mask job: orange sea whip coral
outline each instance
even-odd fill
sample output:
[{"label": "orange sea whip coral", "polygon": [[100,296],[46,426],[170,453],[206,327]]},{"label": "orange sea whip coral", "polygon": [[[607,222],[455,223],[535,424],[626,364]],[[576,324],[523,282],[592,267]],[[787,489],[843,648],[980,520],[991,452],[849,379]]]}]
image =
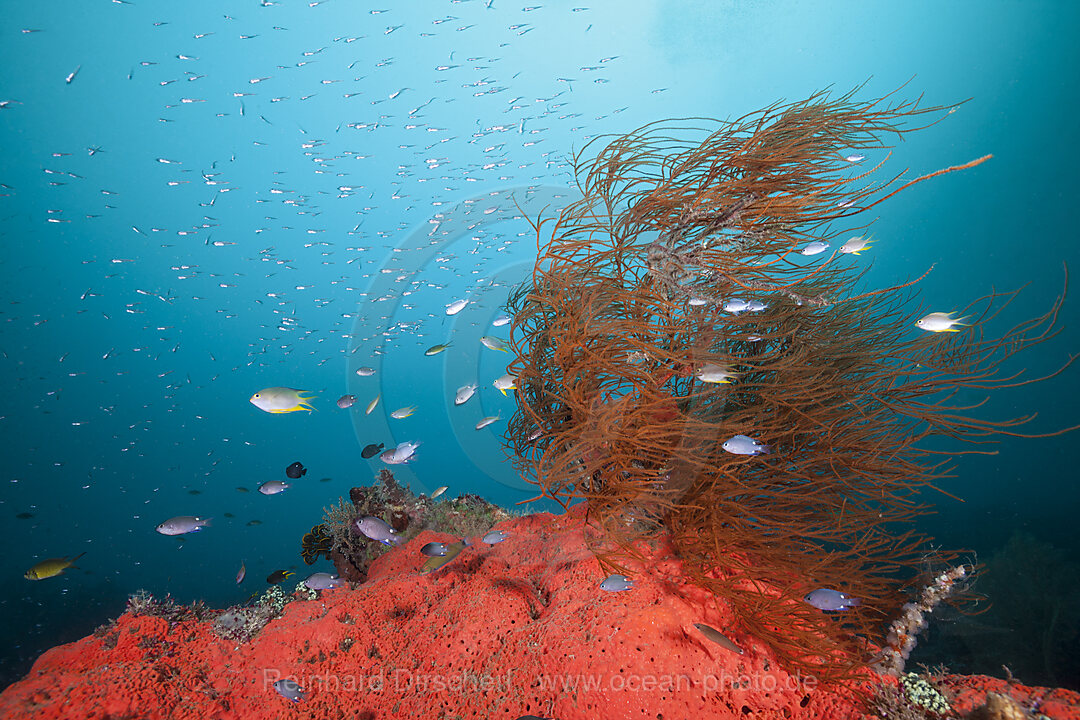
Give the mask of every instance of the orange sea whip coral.
[{"label": "orange sea whip coral", "polygon": [[[920,494],[948,475],[947,457],[917,446],[927,436],[943,435],[978,444],[980,436],[1012,433],[1030,417],[993,421],[973,417],[954,398],[961,389],[988,389],[1028,382],[1000,374],[1003,361],[1054,334],[1060,300],[1045,314],[992,339],[983,328],[1015,294],[986,296],[962,312],[976,318],[964,333],[919,333],[909,284],[860,293],[860,274],[836,252],[809,259],[796,254],[809,240],[831,241],[858,222],[862,212],[914,182],[983,163],[987,156],[901,183],[904,172],[878,183],[872,179],[885,162],[857,175],[844,155],[887,147],[883,140],[902,137],[917,119],[942,118],[951,108],[921,108],[917,102],[856,101],[854,91],[835,99],[823,91],[802,102],[775,105],[735,121],[683,120],[653,124],[621,137],[594,140],[574,158],[581,199],[551,219],[536,221],[539,256],[531,277],[509,298],[518,406],[507,431],[519,470],[563,506],[584,498],[590,521],[601,529],[594,550],[605,567],[620,571],[635,542],[668,532],[695,582],[732,606],[746,635],[767,643],[789,667],[832,680],[851,679],[870,657],[865,640],[881,642],[885,620],[903,603],[904,577],[923,561],[926,539],[912,530],[912,521],[930,509]],[[836,587],[863,600],[855,610],[829,616],[801,600],[807,591]],[[727,453],[721,443],[739,433],[771,445],[772,453],[753,457]],[[735,379],[727,384],[706,384],[696,377],[706,363],[728,369]],[[725,304],[750,299],[768,306],[761,312],[727,312]]]}]

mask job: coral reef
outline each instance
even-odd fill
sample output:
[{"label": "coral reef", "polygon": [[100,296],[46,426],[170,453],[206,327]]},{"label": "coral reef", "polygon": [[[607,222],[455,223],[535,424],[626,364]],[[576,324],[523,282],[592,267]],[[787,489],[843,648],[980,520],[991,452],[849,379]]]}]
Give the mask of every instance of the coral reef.
[{"label": "coral reef", "polygon": [[945,718],[962,718],[966,720],[1048,720],[1052,718],[1066,720],[1080,720],[1080,694],[1064,690],[1029,687],[984,676],[968,676],[949,674],[942,668],[922,673],[905,673],[899,676],[884,675],[870,696],[869,715],[886,720],[941,720]]},{"label": "coral reef", "polygon": [[936,679],[936,685],[948,699],[955,716],[972,720],[1013,720],[1018,717],[1027,720],[1080,720],[1080,693],[1061,689],[1026,686],[1015,681],[984,676],[945,675]]},{"label": "coral reef", "polygon": [[141,590],[129,596],[125,612],[137,616],[142,615],[162,618],[170,622],[180,622],[190,620],[202,621],[215,618],[217,611],[207,606],[201,599],[189,604],[179,603],[168,594],[163,598],[155,598],[149,591]]},{"label": "coral reef", "polygon": [[915,673],[905,673],[900,676],[900,685],[906,698],[914,705],[933,715],[944,716],[951,713],[952,709],[947,699],[929,678]]},{"label": "coral reef", "polygon": [[277,585],[273,585],[251,604],[231,607],[220,613],[213,621],[213,629],[219,636],[240,643],[250,642],[269,622],[280,615],[291,598]]},{"label": "coral reef", "polygon": [[[189,604],[178,603],[170,596],[156,598],[146,591],[138,591],[128,599],[125,615],[132,617],[152,617],[161,618],[172,624],[192,621],[209,624],[211,628],[219,637],[239,643],[248,643],[272,620],[280,616],[288,603],[298,600],[313,600],[318,598],[320,591],[312,590],[301,581],[290,595],[278,585],[273,585],[258,597],[247,603],[220,610],[209,608],[201,599]],[[118,621],[114,621],[95,630],[95,636],[104,638],[115,634]]]},{"label": "coral reef", "polygon": [[874,688],[869,701],[869,707],[871,715],[889,720],[930,720],[950,714],[951,709],[946,698],[930,682],[928,678],[912,674],[903,676],[894,682],[891,678],[885,678]]},{"label": "coral reef", "polygon": [[[373,516],[384,519],[406,541],[426,530],[447,533],[459,538],[485,534],[495,523],[508,519],[510,513],[476,495],[464,494],[454,498],[434,500],[424,495],[414,495],[409,486],[400,487],[390,469],[382,468],[372,486],[355,487],[350,490],[348,504],[340,497],[337,505],[325,508],[320,534],[328,538],[329,556],[341,578],[356,582],[365,581],[370,563],[390,549],[355,533],[353,523],[358,517]],[[312,540],[308,534],[303,543],[302,551],[306,551]]]},{"label": "coral reef", "polygon": [[1018,702],[1008,696],[995,693],[988,693],[985,704],[975,709],[967,716],[967,720],[1028,720],[1032,716]]},{"label": "coral reef", "polygon": [[[323,591],[316,600],[297,599],[274,586],[267,602],[282,611],[246,644],[220,637],[214,621],[189,616],[179,621],[127,612],[105,633],[46,651],[26,677],[0,694],[0,717],[11,720],[78,717],[82,720],[191,718],[260,720],[340,718],[511,719],[524,715],[571,720],[640,720],[644,718],[755,718],[762,720],[859,720],[865,716],[851,696],[819,685],[816,677],[787,673],[761,638],[742,632],[730,608],[710,606],[708,592],[684,582],[685,568],[663,537],[642,550],[643,562],[628,561],[636,587],[629,592],[607,593],[597,587],[605,574],[591,551],[583,506],[564,514],[515,517],[498,525],[508,538],[499,544],[470,546],[442,570],[422,576],[420,547],[430,541],[451,542],[455,536],[427,531],[376,559],[364,585]],[[947,676],[934,682],[959,714],[984,704],[988,691],[1010,696],[1027,709],[1038,699],[1038,711],[1053,720],[1079,720],[1080,695],[1059,690],[1033,690],[988,679]],[[308,695],[295,704],[275,692],[273,682],[292,677]],[[739,655],[701,635],[695,622],[717,629],[745,651]],[[898,679],[865,673],[865,681],[899,687]],[[923,720],[917,716],[889,715],[890,720]]]},{"label": "coral reef", "polygon": [[[911,528],[950,471],[939,449],[926,449],[922,441],[933,436],[980,444],[993,434],[1017,435],[1029,416],[998,420],[973,417],[957,395],[964,388],[982,392],[1034,382],[1006,374],[1001,363],[1056,334],[1060,297],[1047,313],[998,333],[988,325],[1016,293],[990,294],[958,312],[972,317],[964,332],[934,333],[915,329],[926,309],[913,302],[913,281],[868,292],[849,243],[859,248],[871,208],[916,182],[982,164],[989,156],[899,183],[900,175],[876,182],[889,143],[952,112],[888,98],[857,100],[855,91],[838,97],[822,92],[800,102],[772,106],[734,121],[665,121],[622,136],[594,139],[575,156],[575,174],[583,199],[534,224],[540,254],[530,276],[508,299],[518,407],[507,431],[521,477],[534,478],[542,495],[565,505],[584,499],[599,534],[594,550],[607,569],[620,573],[640,541],[669,531],[693,581],[735,612],[741,630],[768,641],[788,667],[841,681],[852,681],[884,638],[881,620],[904,602],[906,588],[921,566],[928,542]],[[838,588],[862,602],[844,613],[824,614],[801,599],[816,588]],[[770,450],[750,455],[729,451],[726,442],[745,436]],[[848,156],[872,153],[883,160],[875,167],[854,167]],[[803,253],[811,242],[836,249]]]}]

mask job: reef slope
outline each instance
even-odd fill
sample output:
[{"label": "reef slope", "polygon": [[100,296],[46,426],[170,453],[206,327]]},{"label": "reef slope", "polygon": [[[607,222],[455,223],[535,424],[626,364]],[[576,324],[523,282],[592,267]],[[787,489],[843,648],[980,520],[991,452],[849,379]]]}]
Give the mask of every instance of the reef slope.
[{"label": "reef slope", "polygon": [[[568,720],[667,718],[858,718],[863,715],[847,700],[780,669],[765,646],[730,629],[731,619],[711,609],[700,589],[680,583],[681,567],[666,546],[653,549],[632,591],[609,593],[598,589],[604,574],[585,544],[580,511],[562,515],[539,514],[507,520],[496,526],[510,537],[492,547],[478,541],[436,574],[419,575],[421,545],[450,537],[426,531],[407,544],[376,559],[364,585],[324,591],[318,599],[293,601],[251,641],[240,644],[217,636],[210,622],[123,614],[111,629],[43,653],[27,676],[0,694],[0,718],[78,718],[97,720],[128,718],[275,719],[282,718],[474,718],[514,720],[524,714]],[[1024,688],[1025,698],[1042,697],[1040,712],[1052,718],[1080,718],[1080,695],[1064,691],[1042,692]],[[294,704],[274,691],[273,681],[292,675],[309,694]],[[966,710],[981,704],[979,679],[952,679],[964,693]],[[702,622],[726,634],[743,655],[706,639],[693,625]],[[986,688],[1002,692],[987,678]]]}]

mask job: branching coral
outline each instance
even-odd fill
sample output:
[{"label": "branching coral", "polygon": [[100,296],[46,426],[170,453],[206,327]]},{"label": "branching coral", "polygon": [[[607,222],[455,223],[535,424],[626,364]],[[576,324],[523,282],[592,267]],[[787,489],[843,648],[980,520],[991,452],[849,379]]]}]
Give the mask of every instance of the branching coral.
[{"label": "branching coral", "polygon": [[[693,580],[733,607],[745,631],[767,643],[791,666],[829,680],[847,677],[868,659],[861,638],[881,641],[882,620],[903,602],[903,573],[919,567],[924,539],[912,530],[912,521],[930,508],[921,495],[949,475],[948,458],[919,446],[926,437],[943,435],[976,443],[993,433],[1015,434],[1028,417],[994,421],[971,417],[957,393],[1024,384],[1001,370],[1011,356],[1053,336],[1060,300],[1049,312],[992,338],[985,326],[1015,295],[987,295],[962,312],[975,318],[965,333],[917,333],[910,284],[866,292],[857,273],[838,251],[808,258],[797,252],[809,241],[830,242],[860,226],[860,214],[913,183],[982,163],[987,157],[900,183],[903,173],[874,183],[875,168],[857,174],[845,155],[879,148],[911,131],[913,121],[941,119],[949,110],[884,99],[860,103],[853,92],[835,99],[822,92],[803,102],[774,106],[735,121],[655,124],[624,136],[594,141],[575,157],[575,171],[583,198],[552,219],[535,221],[540,255],[530,279],[509,298],[518,408],[507,430],[519,470],[557,503],[587,500],[590,520],[602,530],[595,550],[602,563],[619,572],[637,540],[669,532]],[[805,592],[836,587],[864,600],[858,608],[829,617],[801,600]],[[738,434],[770,444],[772,453],[753,457],[725,452],[723,442]],[[732,383],[705,383],[698,377],[710,365],[730,374]]]}]

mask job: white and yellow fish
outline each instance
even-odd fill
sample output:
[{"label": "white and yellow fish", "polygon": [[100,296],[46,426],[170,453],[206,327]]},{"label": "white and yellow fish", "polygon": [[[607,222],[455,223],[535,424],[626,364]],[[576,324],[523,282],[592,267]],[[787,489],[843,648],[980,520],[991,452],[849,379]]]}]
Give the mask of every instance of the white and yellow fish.
[{"label": "white and yellow fish", "polygon": [[935,312],[927,315],[916,322],[917,327],[925,331],[932,332],[960,332],[957,326],[964,327],[968,326],[962,321],[968,318],[953,318],[951,313]]},{"label": "white and yellow fish", "polygon": [[870,248],[870,237],[858,236],[854,236],[845,242],[839,249],[840,254],[854,254],[859,255],[862,251]]},{"label": "white and yellow fish", "polygon": [[391,417],[395,419],[402,419],[410,416],[416,411],[416,406],[406,406],[396,410],[391,413]]},{"label": "white and yellow fish", "polygon": [[729,384],[738,376],[730,370],[730,368],[712,363],[705,363],[695,376],[703,382],[713,384]]},{"label": "white and yellow fish", "polygon": [[264,412],[277,414],[301,411],[311,412],[314,408],[308,402],[315,395],[304,395],[307,391],[283,387],[270,387],[257,392],[250,398],[250,402]]},{"label": "white and yellow fish", "polygon": [[505,397],[506,393],[506,390],[512,389],[516,390],[516,376],[509,374],[505,374],[493,381],[493,386],[501,392]]},{"label": "white and yellow fish", "polygon": [[497,350],[506,352],[510,352],[509,348],[506,343],[506,342],[499,338],[491,336],[482,336],[480,339],[481,343],[486,347],[493,350]]}]

